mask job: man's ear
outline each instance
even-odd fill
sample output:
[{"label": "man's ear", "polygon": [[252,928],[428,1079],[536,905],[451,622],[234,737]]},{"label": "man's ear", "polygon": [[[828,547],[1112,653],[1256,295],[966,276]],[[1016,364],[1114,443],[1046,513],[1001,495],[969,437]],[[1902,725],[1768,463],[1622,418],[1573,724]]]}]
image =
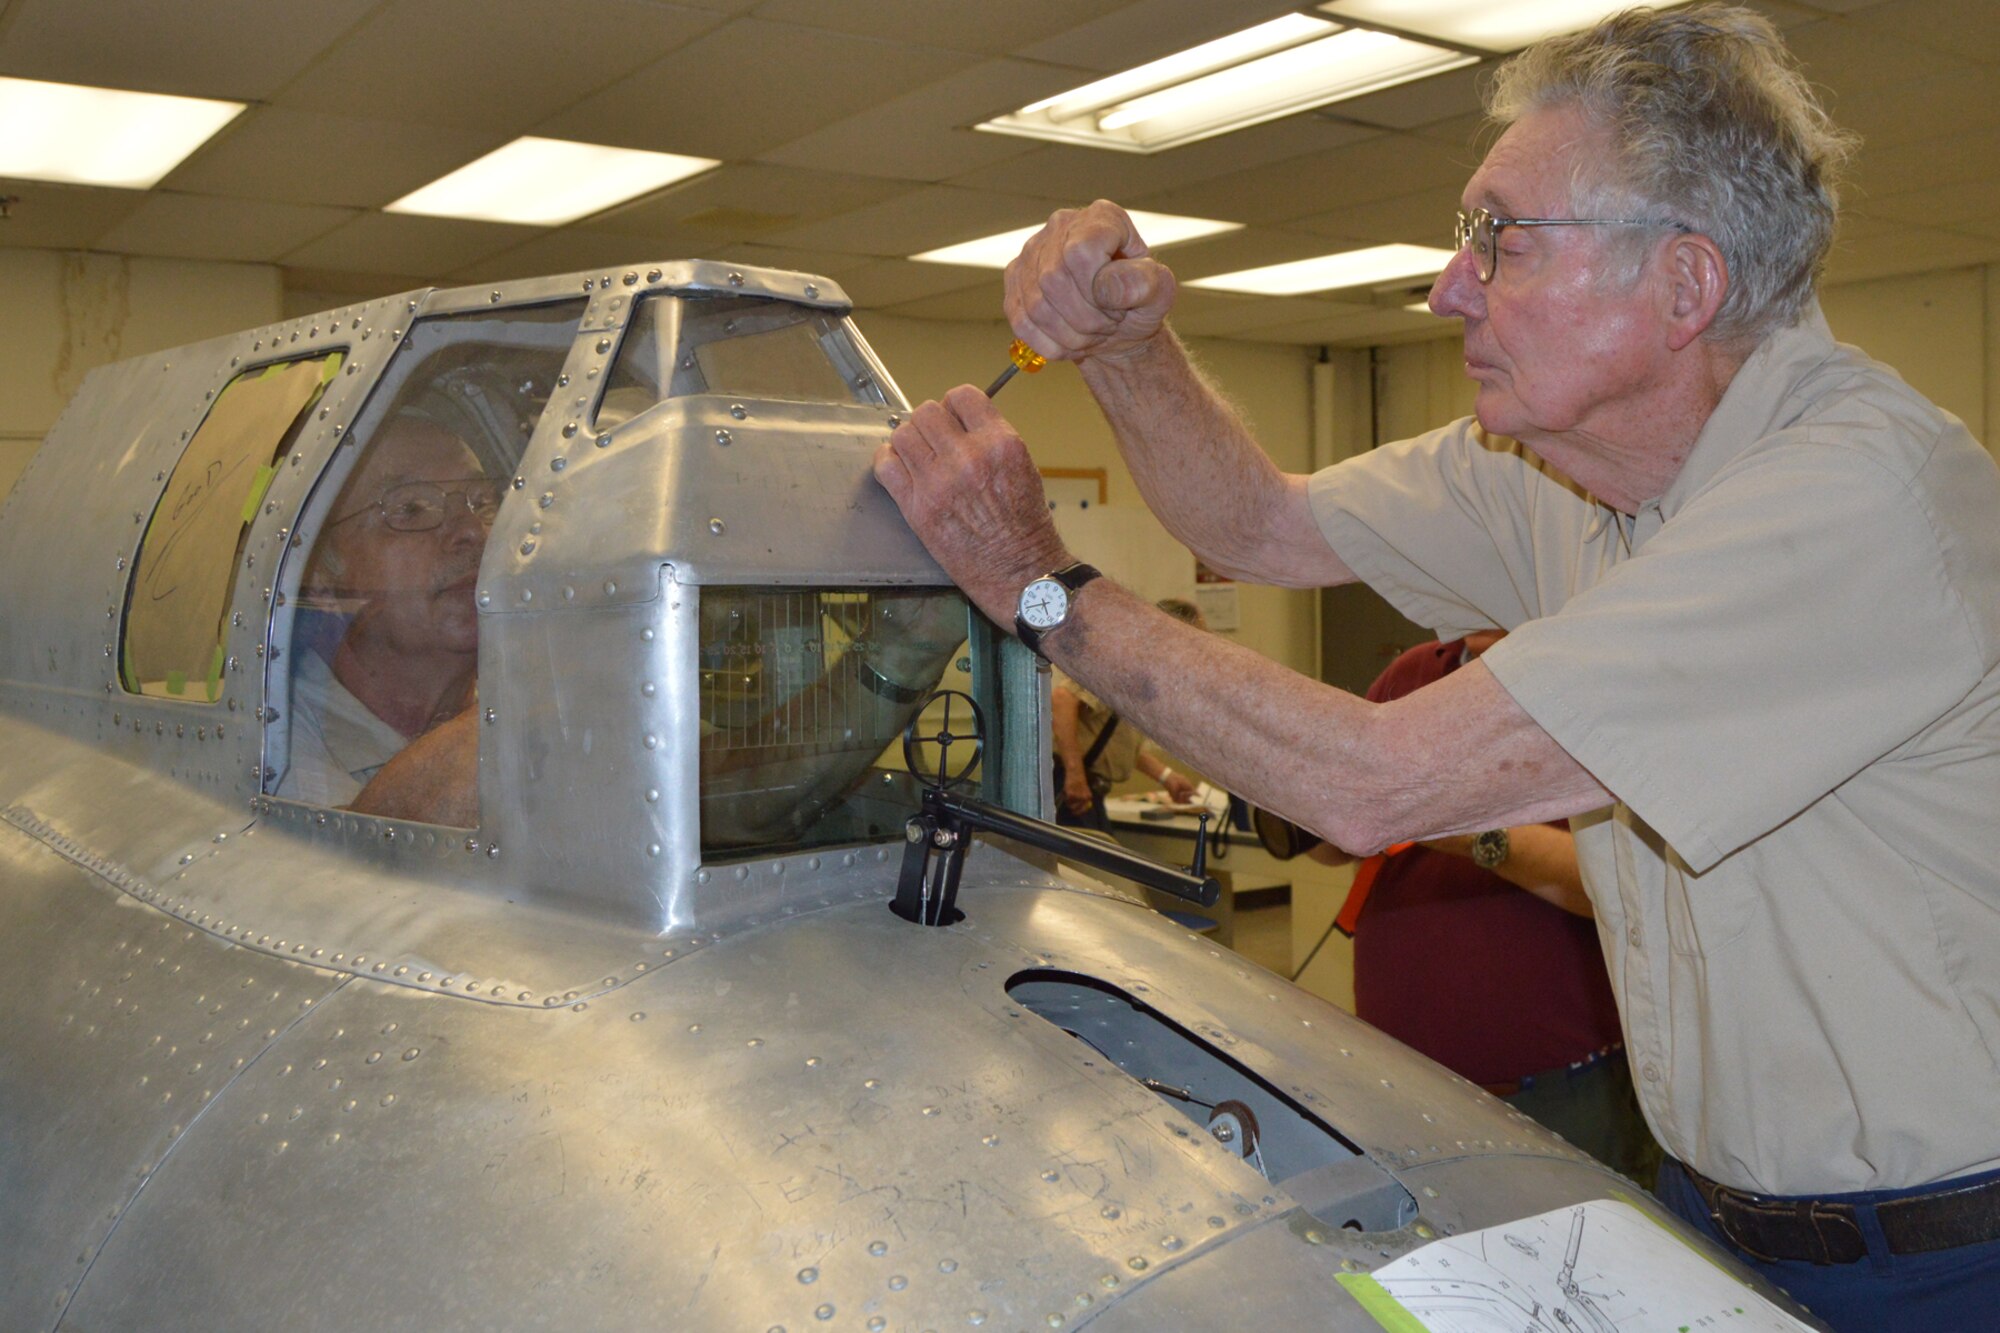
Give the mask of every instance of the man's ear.
[{"label": "man's ear", "polygon": [[1666,244],[1665,267],[1668,284],[1668,343],[1671,350],[1678,351],[1693,343],[1711,326],[1727,293],[1730,279],[1727,262],[1715,241],[1699,232],[1675,234]]}]

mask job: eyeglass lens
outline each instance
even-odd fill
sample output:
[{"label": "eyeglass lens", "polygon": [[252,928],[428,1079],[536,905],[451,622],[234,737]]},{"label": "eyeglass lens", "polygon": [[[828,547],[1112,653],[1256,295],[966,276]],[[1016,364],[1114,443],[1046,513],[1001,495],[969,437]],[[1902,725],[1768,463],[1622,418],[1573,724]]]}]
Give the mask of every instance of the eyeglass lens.
[{"label": "eyeglass lens", "polygon": [[1458,211],[1455,231],[1456,245],[1459,250],[1471,249],[1474,257],[1476,273],[1482,283],[1490,282],[1495,268],[1496,250],[1496,230],[1492,214],[1481,207],[1470,212]]},{"label": "eyeglass lens", "polygon": [[433,483],[411,482],[390,489],[382,496],[381,509],[386,526],[393,530],[407,532],[427,531],[441,526],[453,509],[452,502],[459,499],[482,524],[491,524],[500,505],[500,489],[497,482],[482,479],[457,484],[448,489]]}]

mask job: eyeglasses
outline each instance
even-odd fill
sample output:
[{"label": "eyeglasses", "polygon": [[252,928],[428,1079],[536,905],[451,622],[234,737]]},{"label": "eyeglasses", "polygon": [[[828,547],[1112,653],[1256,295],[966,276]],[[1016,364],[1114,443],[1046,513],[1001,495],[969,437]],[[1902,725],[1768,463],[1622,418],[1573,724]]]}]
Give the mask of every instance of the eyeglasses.
[{"label": "eyeglasses", "polygon": [[1458,210],[1455,231],[1456,248],[1462,251],[1470,248],[1474,256],[1477,275],[1482,283],[1489,283],[1497,269],[1497,241],[1500,230],[1509,227],[1589,226],[1636,226],[1687,229],[1680,224],[1634,219],[1565,219],[1496,217],[1483,207],[1469,212]]},{"label": "eyeglasses", "polygon": [[500,482],[480,478],[446,483],[410,482],[388,488],[375,502],[333,520],[328,527],[371,513],[380,513],[386,527],[397,532],[421,532],[433,530],[443,525],[461,503],[484,525],[491,526],[500,506],[502,494]]}]

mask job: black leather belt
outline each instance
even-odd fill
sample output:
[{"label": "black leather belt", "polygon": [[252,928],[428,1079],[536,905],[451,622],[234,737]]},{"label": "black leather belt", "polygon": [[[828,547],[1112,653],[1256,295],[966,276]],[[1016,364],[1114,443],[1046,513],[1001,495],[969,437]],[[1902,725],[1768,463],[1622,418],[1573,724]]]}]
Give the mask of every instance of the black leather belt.
[{"label": "black leather belt", "polygon": [[2000,1238],[2000,1178],[1962,1187],[1865,1204],[1820,1200],[1772,1198],[1724,1187],[1680,1163],[1704,1201],[1719,1230],[1743,1252],[1762,1261],[1789,1260],[1825,1265],[1852,1263],[1866,1256],[1867,1244],[1858,1215],[1871,1207],[1891,1254],[1934,1252]]}]

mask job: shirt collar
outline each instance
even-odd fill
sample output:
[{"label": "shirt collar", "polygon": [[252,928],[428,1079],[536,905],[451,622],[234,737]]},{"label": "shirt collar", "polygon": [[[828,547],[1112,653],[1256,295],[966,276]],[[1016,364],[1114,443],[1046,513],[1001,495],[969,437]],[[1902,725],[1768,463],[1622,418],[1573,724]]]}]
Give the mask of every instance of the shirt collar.
[{"label": "shirt collar", "polygon": [[1664,493],[1647,507],[1657,507],[1663,520],[1669,519],[1723,468],[1756,442],[1795,416],[1801,404],[1800,387],[1813,371],[1836,353],[1836,345],[1817,301],[1813,300],[1797,323],[1768,336],[1741,366],[1702,429],[1685,462]]}]

